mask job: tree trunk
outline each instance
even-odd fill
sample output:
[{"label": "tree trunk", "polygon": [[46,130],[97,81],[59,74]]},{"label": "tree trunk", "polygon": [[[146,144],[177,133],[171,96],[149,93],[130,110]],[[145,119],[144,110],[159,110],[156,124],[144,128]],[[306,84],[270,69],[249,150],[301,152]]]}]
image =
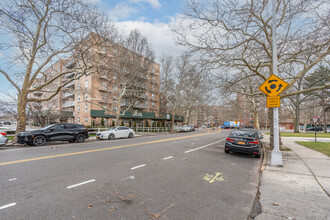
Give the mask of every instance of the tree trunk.
[{"label": "tree trunk", "polygon": [[296,96],[295,105],[295,110],[294,125],[294,133],[299,133],[299,129],[300,125],[299,123],[300,119],[300,95],[298,95]]},{"label": "tree trunk", "polygon": [[172,113],[171,124],[171,130],[172,134],[174,131],[174,125],[175,115],[176,114]]},{"label": "tree trunk", "polygon": [[258,115],[257,106],[255,100],[255,96],[252,97],[253,99],[252,98],[253,102],[253,111],[252,109],[253,113],[253,117],[254,121],[253,122],[254,124],[254,128],[259,130],[260,129],[259,126],[259,122]]},{"label": "tree trunk", "polygon": [[325,102],[324,93],[325,92],[321,91],[322,106],[323,114],[323,127],[324,133],[327,133],[327,126],[326,113]]},{"label": "tree trunk", "polygon": [[23,95],[18,95],[17,110],[17,125],[14,140],[13,138],[13,143],[16,143],[16,138],[19,133],[22,132],[26,131],[26,114],[27,98],[27,94],[25,93],[21,94]]},{"label": "tree trunk", "polygon": [[119,125],[120,114],[120,110],[121,110],[120,106],[121,102],[119,100],[118,102],[116,114],[116,121],[115,126],[119,126],[120,124]]}]

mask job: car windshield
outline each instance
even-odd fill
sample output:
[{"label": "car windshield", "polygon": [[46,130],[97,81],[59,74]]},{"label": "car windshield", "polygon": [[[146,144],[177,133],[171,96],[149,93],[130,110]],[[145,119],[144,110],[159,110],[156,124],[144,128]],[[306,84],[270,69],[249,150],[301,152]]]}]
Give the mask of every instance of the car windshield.
[{"label": "car windshield", "polygon": [[112,131],[116,129],[117,128],[113,127],[108,130],[108,131]]},{"label": "car windshield", "polygon": [[47,126],[43,128],[40,129],[42,130],[46,130],[55,125],[50,125],[48,126]]},{"label": "car windshield", "polygon": [[244,137],[255,138],[255,131],[233,131],[230,135],[230,136],[234,137],[238,136],[236,137]]}]

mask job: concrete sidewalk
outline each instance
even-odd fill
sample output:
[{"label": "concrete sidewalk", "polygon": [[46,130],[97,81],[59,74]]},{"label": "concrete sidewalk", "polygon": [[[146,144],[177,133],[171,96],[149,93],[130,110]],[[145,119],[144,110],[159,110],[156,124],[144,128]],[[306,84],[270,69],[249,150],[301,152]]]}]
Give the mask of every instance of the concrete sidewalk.
[{"label": "concrete sidewalk", "polygon": [[[267,219],[323,219],[330,220],[330,158],[324,154],[310,149],[295,143],[295,141],[301,141],[301,138],[282,138],[283,145],[287,148],[289,148],[293,151],[282,151],[284,167],[270,167],[270,157],[271,151],[267,151],[267,164],[265,169],[262,174],[260,189],[260,196],[259,201],[263,211],[254,219],[262,220]],[[269,135],[264,135],[264,141],[269,143]]]}]

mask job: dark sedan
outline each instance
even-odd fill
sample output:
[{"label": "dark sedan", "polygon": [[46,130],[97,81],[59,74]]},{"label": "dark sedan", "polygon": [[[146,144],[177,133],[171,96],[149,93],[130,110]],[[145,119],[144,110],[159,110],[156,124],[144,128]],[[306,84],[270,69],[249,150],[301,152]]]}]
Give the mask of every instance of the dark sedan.
[{"label": "dark sedan", "polygon": [[226,140],[224,152],[225,150],[225,153],[236,152],[245,153],[250,155],[254,155],[256,158],[260,158],[261,150],[261,146],[260,139],[262,138],[259,134],[257,130],[251,129],[244,129],[240,130],[235,130],[231,132],[229,136]]},{"label": "dark sedan", "polygon": [[26,132],[22,132],[17,135],[17,143],[23,144],[25,143],[32,146],[32,145],[41,146],[47,142],[54,141],[68,141],[71,143],[76,142],[80,143],[84,142],[88,137],[89,139],[88,130],[83,125],[77,124],[53,124],[55,125],[50,125],[39,130],[30,131]]},{"label": "dark sedan", "polygon": [[309,131],[323,131],[323,127],[322,126],[318,126],[316,127],[310,127],[305,130]]}]

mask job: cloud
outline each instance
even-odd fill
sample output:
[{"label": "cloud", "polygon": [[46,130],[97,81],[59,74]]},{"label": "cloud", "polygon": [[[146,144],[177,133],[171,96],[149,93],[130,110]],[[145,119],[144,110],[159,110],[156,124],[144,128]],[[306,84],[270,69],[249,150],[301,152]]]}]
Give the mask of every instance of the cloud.
[{"label": "cloud", "polygon": [[[173,35],[169,27],[169,23],[157,22],[152,23],[143,21],[125,21],[117,23],[119,27],[124,29],[124,31],[128,33],[131,30],[136,28],[140,30],[141,33],[147,37],[148,41],[152,46],[155,51],[156,61],[159,61],[159,59],[163,54],[168,55],[178,56],[184,52],[185,48],[181,46],[175,44],[173,39]],[[176,20],[172,18],[171,22],[176,22]]]},{"label": "cloud", "polygon": [[144,2],[150,4],[152,8],[156,9],[160,9],[161,7],[161,2],[160,4],[159,0],[131,0],[128,2],[133,3],[139,3]]},{"label": "cloud", "polygon": [[84,3],[91,4],[101,3],[102,0],[83,0]]},{"label": "cloud", "polygon": [[111,19],[115,21],[120,20],[118,19],[123,19],[131,17],[132,14],[136,14],[138,11],[138,10],[132,7],[131,7],[126,3],[120,2],[122,3],[117,4],[112,10],[110,10],[108,14],[110,18]]},{"label": "cloud", "polygon": [[0,59],[4,58],[5,57],[0,51]]}]

